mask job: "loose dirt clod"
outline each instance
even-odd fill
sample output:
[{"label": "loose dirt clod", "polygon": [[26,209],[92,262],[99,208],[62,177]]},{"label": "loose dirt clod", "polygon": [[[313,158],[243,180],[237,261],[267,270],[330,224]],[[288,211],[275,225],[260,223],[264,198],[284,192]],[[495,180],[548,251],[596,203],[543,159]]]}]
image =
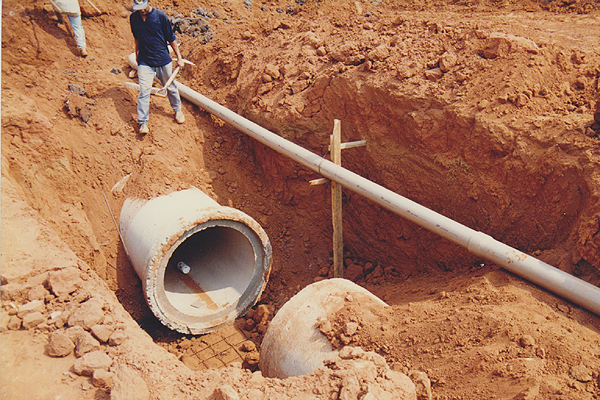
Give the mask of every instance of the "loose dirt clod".
[{"label": "loose dirt clod", "polygon": [[74,350],[75,346],[73,342],[65,333],[60,331],[55,331],[50,336],[48,348],[47,350],[49,355],[53,357],[63,357],[69,355]]}]

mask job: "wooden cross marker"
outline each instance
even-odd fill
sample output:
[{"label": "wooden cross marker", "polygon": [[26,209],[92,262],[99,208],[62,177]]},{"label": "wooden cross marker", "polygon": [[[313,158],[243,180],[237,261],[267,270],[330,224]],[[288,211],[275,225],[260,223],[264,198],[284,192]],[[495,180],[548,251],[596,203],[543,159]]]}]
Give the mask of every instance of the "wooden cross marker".
[{"label": "wooden cross marker", "polygon": [[[332,182],[332,213],[333,235],[333,254],[334,278],[342,278],[344,269],[343,266],[343,238],[342,215],[342,186],[336,182]],[[330,143],[329,148],[332,162],[341,166],[341,150],[349,148],[364,146],[366,145],[366,140],[345,143],[341,143],[341,121],[336,119],[334,123],[333,133],[330,137]],[[316,185],[325,183],[328,181],[327,177],[310,181],[310,185]]]},{"label": "wooden cross marker", "polygon": [[[332,181],[332,213],[333,235],[333,255],[334,277],[339,278],[343,278],[343,240],[342,217],[342,188],[340,184]],[[341,125],[339,120],[334,120],[334,124],[333,133],[330,137],[330,151],[332,162],[337,165],[341,165]]]}]

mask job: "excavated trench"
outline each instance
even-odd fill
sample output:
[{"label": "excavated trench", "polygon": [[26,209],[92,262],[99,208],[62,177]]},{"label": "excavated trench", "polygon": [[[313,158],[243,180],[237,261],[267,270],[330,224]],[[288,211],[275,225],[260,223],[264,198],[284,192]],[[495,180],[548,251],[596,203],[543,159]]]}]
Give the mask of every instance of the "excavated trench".
[{"label": "excavated trench", "polygon": [[[594,166],[599,160],[582,133],[590,134],[593,89],[598,83],[593,70],[585,70],[585,54],[566,54],[563,50],[524,38],[488,31],[473,23],[432,24],[426,17],[411,18],[388,16],[375,26],[336,22],[331,36],[312,25],[290,36],[286,24],[261,27],[251,47],[245,40],[253,35],[246,32],[227,46],[193,39],[183,46],[185,56],[198,65],[182,74],[181,81],[244,117],[319,156],[328,157],[329,136],[335,119],[342,121],[342,142],[366,140],[367,146],[342,151],[342,166],[354,173],[476,231],[480,232],[560,269],[598,283],[599,254],[595,251],[598,187]],[[195,142],[183,137],[182,143],[200,146],[202,156],[188,153],[188,170],[198,169],[198,177],[183,180],[179,186],[205,186],[221,204],[233,205],[257,220],[265,230],[273,246],[273,269],[266,289],[255,307],[225,332],[196,337],[176,334],[164,328],[144,306],[141,287],[121,287],[117,293],[132,315],[157,341],[194,368],[213,367],[244,359],[249,355],[239,349],[247,338],[259,346],[273,313],[302,288],[316,280],[332,276],[330,201],[329,185],[309,186],[309,181],[321,176],[229,125],[218,114],[210,116],[192,106],[200,132],[191,132]],[[348,189],[343,190],[343,216],[346,278],[367,286],[387,301],[401,303],[397,298],[386,298],[387,292],[413,276],[499,267],[415,223],[401,217]],[[442,74],[433,79],[422,75],[437,68]],[[270,48],[274,56],[268,57],[260,51],[262,45]],[[142,197],[153,197],[156,189],[141,192]],[[560,83],[564,80],[574,81],[569,89]],[[166,146],[160,149],[168,157],[171,150]],[[145,178],[133,184],[142,188]]]},{"label": "excavated trench", "polygon": [[[325,158],[330,123],[326,116],[334,116],[342,121],[343,141],[367,140],[367,147],[343,150],[343,165],[351,171],[473,229],[481,231],[509,245],[568,271],[591,271],[591,264],[573,244],[586,218],[598,211],[590,203],[586,167],[579,164],[578,156],[561,152],[559,147],[539,143],[526,131],[507,127],[503,122],[485,118],[477,113],[457,109],[441,101],[410,96],[380,88],[369,88],[343,78],[332,78],[322,96],[333,104],[343,104],[343,110],[322,108],[318,118],[290,120],[284,128],[270,128]],[[274,273],[259,304],[231,327],[203,336],[180,335],[167,330],[150,316],[138,321],[157,341],[195,370],[243,361],[248,368],[256,368],[252,347],[259,347],[272,314],[300,288],[313,281],[332,276],[331,255],[329,238],[331,234],[328,188],[310,189],[308,181],[319,176],[236,130],[225,127],[220,134],[225,142],[238,140],[237,156],[251,158],[255,166],[259,166],[262,183],[255,194],[250,191],[244,194],[250,199],[263,197],[263,185],[273,189],[271,201],[281,206],[266,231],[274,233],[273,227],[302,219],[305,230],[295,234],[326,241],[302,253],[302,260],[295,260],[293,276],[283,260],[295,253],[287,247],[294,244],[293,234],[274,239]],[[361,284],[378,283],[381,290],[413,275],[464,270],[489,263],[441,237],[384,209],[352,191],[344,190],[344,233],[346,277]],[[251,109],[246,111],[247,117],[268,128],[273,122]],[[255,345],[248,345],[244,339],[251,339]],[[289,282],[294,281],[297,286],[291,289]],[[313,265],[319,266],[319,271],[311,270]]]}]

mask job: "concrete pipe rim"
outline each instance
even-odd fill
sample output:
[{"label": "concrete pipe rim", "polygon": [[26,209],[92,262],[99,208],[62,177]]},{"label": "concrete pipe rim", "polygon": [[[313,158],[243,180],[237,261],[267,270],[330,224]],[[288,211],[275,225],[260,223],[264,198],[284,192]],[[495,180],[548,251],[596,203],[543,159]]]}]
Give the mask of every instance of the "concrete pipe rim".
[{"label": "concrete pipe rim", "polygon": [[[230,209],[234,214],[235,218],[222,218],[199,221],[190,228],[184,230],[176,239],[166,244],[160,253],[164,255],[151,261],[154,266],[146,278],[145,291],[148,303],[153,312],[165,326],[184,334],[198,334],[210,332],[244,314],[257,302],[265,287],[270,273],[271,263],[271,245],[263,229],[252,219],[235,209]],[[209,306],[215,310],[204,315],[192,315],[181,310],[181,308],[173,304],[174,300],[168,294],[169,288],[165,289],[165,280],[168,275],[181,274],[180,279],[190,282],[182,273],[173,271],[173,265],[178,263],[172,258],[178,250],[197,235],[209,232],[216,229],[226,229],[225,235],[236,235],[235,240],[241,241],[245,239],[254,259],[251,268],[251,278],[247,281],[247,285],[236,300],[226,305]],[[206,305],[210,303],[206,293],[198,292],[197,296],[204,299]]]}]

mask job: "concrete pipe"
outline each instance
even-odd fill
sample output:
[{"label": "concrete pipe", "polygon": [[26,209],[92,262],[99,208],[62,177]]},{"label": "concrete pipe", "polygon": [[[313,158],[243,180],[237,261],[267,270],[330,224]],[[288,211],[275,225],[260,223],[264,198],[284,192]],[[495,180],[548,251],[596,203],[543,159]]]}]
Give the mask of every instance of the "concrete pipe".
[{"label": "concrete pipe", "polygon": [[257,302],[268,280],[271,267],[272,250],[267,235],[257,222],[239,210],[221,206],[197,188],[192,188],[149,200],[125,199],[120,216],[120,231],[125,249],[135,270],[142,282],[146,300],[151,310],[164,325],[181,333],[198,334],[209,332],[245,313]]},{"label": "concrete pipe", "polygon": [[292,376],[297,376],[310,373],[319,367],[323,366],[323,361],[336,355],[337,351],[333,349],[328,339],[320,332],[318,324],[340,310],[347,301],[359,301],[362,307],[387,307],[386,303],[365,289],[348,280],[336,278],[319,281],[307,286],[290,299],[277,313],[270,323],[262,343],[260,355],[260,369],[263,375],[267,377],[283,379]]}]

